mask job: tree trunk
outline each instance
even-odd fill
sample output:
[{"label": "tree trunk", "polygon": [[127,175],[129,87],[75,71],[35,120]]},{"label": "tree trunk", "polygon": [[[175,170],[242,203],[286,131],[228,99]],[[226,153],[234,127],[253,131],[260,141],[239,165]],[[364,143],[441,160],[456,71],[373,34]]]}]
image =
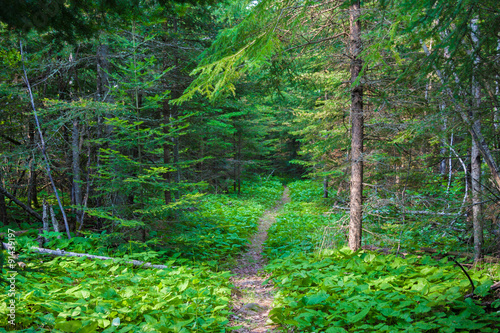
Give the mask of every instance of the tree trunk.
[{"label": "tree trunk", "polygon": [[[441,139],[441,143],[440,154],[442,159],[441,160],[439,166],[439,174],[444,176],[445,174],[446,176],[447,162],[446,164],[447,160],[444,156],[445,156],[447,150],[446,148],[447,142],[446,135],[444,135],[446,132],[447,127],[446,118],[444,118],[442,127],[441,128],[442,133],[443,133],[443,138]],[[440,108],[443,109],[442,105],[443,105],[441,102]]]},{"label": "tree trunk", "polygon": [[[474,233],[474,259],[477,260],[481,259],[482,255],[483,233],[482,219],[481,190],[481,158],[478,146],[476,142],[472,139],[471,158],[471,175],[472,209],[472,217]],[[479,127],[479,124],[474,125]],[[479,123],[479,120],[475,122]]]},{"label": "tree trunk", "polygon": [[[2,223],[5,227],[8,223],[8,219],[7,210],[5,199],[5,198],[4,194],[0,191],[0,223]],[[2,175],[0,172],[0,187],[2,184]]]},{"label": "tree trunk", "polygon": [[77,224],[80,225],[83,223],[83,212],[81,208],[82,204],[81,174],[80,165],[80,151],[79,146],[80,136],[78,120],[74,118],[73,122],[72,137],[72,172],[73,174],[72,183],[74,198],[74,204],[79,207],[74,210]]},{"label": "tree trunk", "polygon": [[354,252],[361,247],[362,233],[363,197],[362,198],[363,186],[363,139],[364,125],[363,102],[363,89],[360,82],[355,82],[359,77],[362,67],[362,61],[359,57],[361,52],[361,24],[359,19],[361,14],[360,1],[355,1],[350,7],[350,45],[349,49],[351,58],[350,73],[351,71],[351,120],[352,124],[351,131],[351,158],[350,211],[349,240],[349,246]]},{"label": "tree trunk", "polygon": [[[163,104],[163,132],[166,136],[169,132],[170,112],[168,101]],[[169,168],[170,162],[170,145],[166,139],[163,145],[163,162],[166,168]],[[172,201],[172,197],[170,189],[166,189],[164,192],[164,199],[165,205],[169,205]],[[171,179],[171,172],[164,172],[163,175],[164,182],[169,186]]]},{"label": "tree trunk", "polygon": [[327,176],[325,176],[323,180],[323,198],[328,198],[329,190],[328,192],[328,187],[329,177]]},{"label": "tree trunk", "polygon": [[[474,237],[474,260],[476,261],[480,260],[482,256],[483,234],[481,196],[481,159],[478,144],[473,138],[472,142],[471,155],[471,172],[472,206]],[[473,110],[471,113],[471,117],[473,120],[473,128],[476,133],[481,133],[481,124],[479,119],[475,119],[481,104],[481,89],[476,79],[473,74],[472,82]],[[472,32],[471,37],[475,48],[477,48],[479,43],[478,34],[477,19],[473,19],[471,23],[471,28]],[[475,66],[478,66],[480,60],[477,57],[474,62]]]},{"label": "tree trunk", "polygon": [[[37,182],[35,164],[35,160],[33,156],[30,158],[29,165],[30,169],[29,173],[28,186],[28,191],[27,196],[28,206],[38,208],[39,204],[37,198],[37,191],[36,186]],[[32,121],[29,121],[28,130],[28,134],[30,146],[30,149],[36,149],[35,138],[36,138],[35,129]]]}]

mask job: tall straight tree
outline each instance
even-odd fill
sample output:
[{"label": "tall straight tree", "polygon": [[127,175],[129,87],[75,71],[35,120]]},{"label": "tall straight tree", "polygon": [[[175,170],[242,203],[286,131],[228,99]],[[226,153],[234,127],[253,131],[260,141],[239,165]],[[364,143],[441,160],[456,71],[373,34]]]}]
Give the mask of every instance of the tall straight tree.
[{"label": "tall straight tree", "polygon": [[361,14],[360,1],[354,1],[349,8],[350,18],[350,41],[349,50],[351,61],[350,67],[351,79],[351,168],[350,200],[349,246],[354,252],[361,247],[362,233],[363,197],[362,198],[363,186],[363,149],[364,125],[363,102],[363,88],[360,82],[360,75],[362,67],[362,60],[360,57],[362,47],[361,36],[361,27],[360,16]]}]

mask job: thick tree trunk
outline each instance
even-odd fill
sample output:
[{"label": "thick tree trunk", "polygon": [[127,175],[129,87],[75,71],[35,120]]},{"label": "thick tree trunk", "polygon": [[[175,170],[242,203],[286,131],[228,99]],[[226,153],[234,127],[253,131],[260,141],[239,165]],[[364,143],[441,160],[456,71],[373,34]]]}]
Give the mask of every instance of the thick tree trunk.
[{"label": "thick tree trunk", "polygon": [[363,89],[360,82],[355,83],[359,76],[362,68],[362,61],[359,57],[361,52],[361,24],[359,19],[361,14],[360,1],[355,1],[350,7],[350,49],[351,63],[350,67],[351,75],[351,120],[352,124],[351,131],[351,158],[350,211],[349,240],[349,246],[354,252],[361,247],[362,233],[363,197],[362,198],[363,186],[363,147],[364,125],[363,102]]}]

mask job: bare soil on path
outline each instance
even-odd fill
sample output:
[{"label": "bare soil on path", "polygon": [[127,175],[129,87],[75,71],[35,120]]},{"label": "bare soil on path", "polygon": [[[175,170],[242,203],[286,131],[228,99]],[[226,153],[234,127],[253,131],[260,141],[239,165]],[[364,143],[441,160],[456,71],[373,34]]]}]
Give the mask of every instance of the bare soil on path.
[{"label": "bare soil on path", "polygon": [[285,203],[289,202],[289,189],[285,187],[281,200],[272,208],[266,211],[260,219],[259,224],[258,232],[252,236],[246,252],[239,257],[235,266],[232,270],[233,275],[232,282],[235,287],[232,294],[233,300],[233,310],[235,314],[232,316],[231,326],[243,326],[235,331],[239,333],[253,333],[276,332],[273,325],[267,324],[269,312],[272,308],[273,301],[274,297],[273,286],[269,283],[262,285],[268,277],[261,269],[267,264],[266,259],[263,255],[263,243],[267,238],[267,231],[274,222],[279,211]]}]

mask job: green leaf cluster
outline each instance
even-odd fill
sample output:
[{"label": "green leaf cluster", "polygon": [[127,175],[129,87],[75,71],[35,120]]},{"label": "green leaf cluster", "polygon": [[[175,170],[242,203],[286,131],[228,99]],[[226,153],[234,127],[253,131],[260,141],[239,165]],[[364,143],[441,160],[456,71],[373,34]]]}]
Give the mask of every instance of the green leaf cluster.
[{"label": "green leaf cluster", "polygon": [[[272,273],[272,278],[279,290],[275,300],[276,307],[270,312],[270,318],[275,322],[283,325],[289,329],[304,332],[498,332],[500,320],[496,312],[487,312],[477,301],[470,298],[464,299],[464,295],[470,292],[470,284],[461,270],[446,259],[436,261],[428,257],[419,258],[413,257],[402,258],[394,255],[383,255],[366,252],[353,253],[347,248],[325,251],[321,255],[297,253],[286,258],[273,260],[266,268]],[[486,294],[492,283],[485,274],[479,271],[470,271],[471,276]]]}]

